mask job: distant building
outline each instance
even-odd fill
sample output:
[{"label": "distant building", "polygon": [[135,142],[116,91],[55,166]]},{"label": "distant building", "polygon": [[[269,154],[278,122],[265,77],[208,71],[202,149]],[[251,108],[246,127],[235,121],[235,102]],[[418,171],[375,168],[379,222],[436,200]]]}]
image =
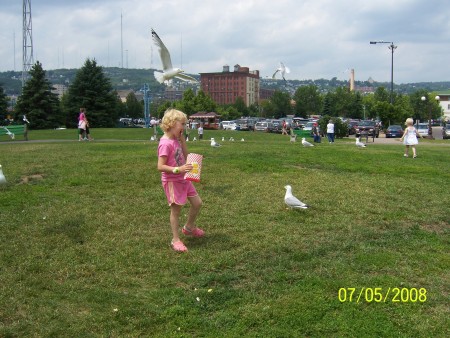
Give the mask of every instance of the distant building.
[{"label": "distant building", "polygon": [[275,92],[275,90],[274,89],[260,88],[259,95],[259,99],[262,100],[267,100],[271,99],[271,98]]},{"label": "distant building", "polygon": [[228,65],[225,65],[222,72],[210,73],[200,73],[201,88],[205,94],[208,94],[216,103],[221,105],[226,104],[233,104],[239,96],[242,98],[247,106],[254,104],[259,102],[260,79],[258,70],[250,71],[248,67],[242,67],[238,64],[234,66],[234,71],[230,72]]},{"label": "distant building", "polygon": [[54,89],[52,89],[52,93],[54,93],[58,95],[59,99],[68,91],[68,87],[66,85],[62,84],[52,84],[52,85]]},{"label": "distant building", "polygon": [[183,99],[183,95],[184,91],[182,90],[176,89],[172,87],[166,87],[164,93],[164,97],[166,100],[173,101],[178,101]]},{"label": "distant building", "polygon": [[450,121],[450,90],[445,91],[437,92],[437,94],[439,97],[439,103],[441,107],[443,110],[443,116],[444,120],[449,121]]}]

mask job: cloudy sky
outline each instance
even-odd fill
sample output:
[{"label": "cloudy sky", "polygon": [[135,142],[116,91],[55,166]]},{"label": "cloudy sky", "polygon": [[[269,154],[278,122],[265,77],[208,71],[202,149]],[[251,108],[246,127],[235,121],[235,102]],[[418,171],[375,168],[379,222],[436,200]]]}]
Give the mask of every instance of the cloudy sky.
[{"label": "cloudy sky", "polygon": [[[279,62],[283,62],[292,70],[287,79],[349,79],[349,69],[354,68],[356,80],[366,80],[370,77],[377,81],[391,81],[391,52],[386,44],[370,45],[369,41],[392,41],[397,47],[394,54],[394,83],[434,81],[450,81],[450,7],[447,0],[207,0],[31,0],[34,61],[39,60],[46,70],[60,68],[80,68],[87,58],[95,58],[101,66],[132,68],[162,68],[156,48],[152,48],[150,28],[154,28],[170,51],[174,66],[181,66],[189,74],[221,71],[223,66],[239,64],[260,71],[261,77],[271,77]],[[22,70],[22,0],[1,0],[0,13],[0,71]],[[121,30],[123,38],[123,62],[121,44]]]}]

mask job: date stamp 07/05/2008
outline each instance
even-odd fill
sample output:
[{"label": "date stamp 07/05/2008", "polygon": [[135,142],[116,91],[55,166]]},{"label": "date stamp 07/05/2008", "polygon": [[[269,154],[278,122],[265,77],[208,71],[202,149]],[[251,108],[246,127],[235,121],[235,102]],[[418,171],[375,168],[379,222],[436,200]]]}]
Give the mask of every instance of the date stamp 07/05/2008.
[{"label": "date stamp 07/05/2008", "polygon": [[364,287],[358,288],[350,287],[348,288],[340,288],[338,291],[338,300],[342,303],[349,302],[349,303],[353,302],[358,303],[363,302],[370,303],[374,302],[379,303],[393,302],[394,303],[423,303],[427,301],[427,290],[424,288],[402,288],[394,287],[385,288],[377,287],[373,288],[369,287]]}]

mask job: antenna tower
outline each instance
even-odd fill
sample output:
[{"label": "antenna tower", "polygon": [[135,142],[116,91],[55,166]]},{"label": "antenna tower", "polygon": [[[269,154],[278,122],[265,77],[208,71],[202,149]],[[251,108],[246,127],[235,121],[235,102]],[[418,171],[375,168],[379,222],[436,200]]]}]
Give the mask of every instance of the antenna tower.
[{"label": "antenna tower", "polygon": [[28,73],[32,66],[34,62],[33,57],[33,52],[32,29],[31,4],[31,0],[23,0],[23,57],[22,80],[22,85],[23,87],[28,77]]}]

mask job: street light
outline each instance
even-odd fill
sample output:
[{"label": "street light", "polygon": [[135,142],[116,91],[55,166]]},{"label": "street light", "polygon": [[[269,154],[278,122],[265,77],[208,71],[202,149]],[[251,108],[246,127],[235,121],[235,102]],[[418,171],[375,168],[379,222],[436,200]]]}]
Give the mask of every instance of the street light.
[{"label": "street light", "polygon": [[388,48],[391,50],[391,88],[390,99],[390,103],[393,104],[393,60],[394,50],[398,47],[396,46],[395,46],[393,42],[379,41],[370,41],[370,44],[390,44]]},{"label": "street light", "polygon": [[[429,110],[429,116],[428,131],[428,135],[431,139],[432,137],[432,126],[431,122],[432,116],[432,106],[429,102],[428,104]],[[427,97],[423,96],[422,95],[421,100],[425,102],[427,99]],[[440,98],[438,95],[434,97],[437,102],[439,102]]]}]

